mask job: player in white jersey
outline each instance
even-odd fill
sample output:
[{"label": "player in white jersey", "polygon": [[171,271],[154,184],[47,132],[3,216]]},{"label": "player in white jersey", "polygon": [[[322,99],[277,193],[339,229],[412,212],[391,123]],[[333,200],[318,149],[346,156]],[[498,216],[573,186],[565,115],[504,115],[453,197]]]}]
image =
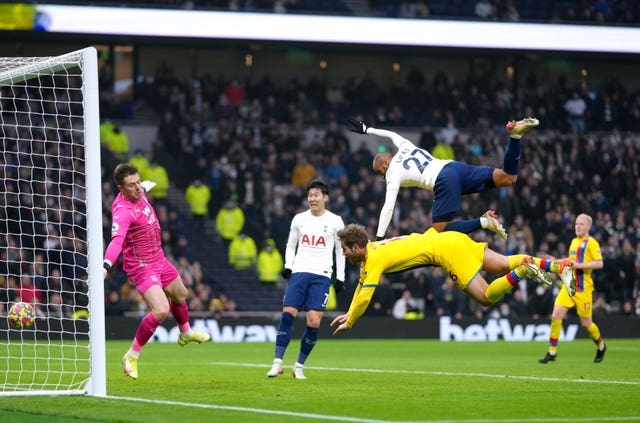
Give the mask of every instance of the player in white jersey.
[{"label": "player in white jersey", "polygon": [[289,279],[283,301],[283,311],[277,330],[274,364],[267,374],[268,377],[275,377],[284,372],[282,360],[291,338],[294,320],[300,310],[306,310],[306,329],[302,337],[299,355],[292,372],[295,379],[304,379],[303,366],[318,338],[318,329],[326,308],[335,261],[335,279],[333,283],[336,293],[344,290],[345,260],[336,233],[345,227],[341,217],[325,209],[325,205],[329,198],[329,186],[321,179],[312,179],[307,186],[307,197],[309,209],[296,215],[292,220],[285,255],[285,266],[281,274],[285,279]]},{"label": "player in white jersey", "polygon": [[522,120],[507,122],[506,129],[511,137],[505,153],[502,169],[486,166],[474,166],[452,160],[444,160],[433,157],[428,151],[419,148],[409,140],[392,131],[373,128],[360,121],[349,120],[351,131],[362,134],[368,134],[391,140],[397,149],[395,156],[388,152],[380,152],[374,157],[373,166],[374,171],[386,179],[386,192],[385,201],[381,211],[376,235],[378,240],[383,239],[390,223],[400,187],[417,187],[435,192],[432,215],[433,227],[439,232],[452,230],[466,233],[470,233],[481,228],[496,232],[504,239],[508,237],[494,211],[489,211],[479,218],[468,220],[453,221],[454,216],[460,209],[461,196],[483,191],[487,189],[512,185],[517,179],[521,147],[519,142],[522,135],[530,129],[539,125],[538,119],[526,118]]}]

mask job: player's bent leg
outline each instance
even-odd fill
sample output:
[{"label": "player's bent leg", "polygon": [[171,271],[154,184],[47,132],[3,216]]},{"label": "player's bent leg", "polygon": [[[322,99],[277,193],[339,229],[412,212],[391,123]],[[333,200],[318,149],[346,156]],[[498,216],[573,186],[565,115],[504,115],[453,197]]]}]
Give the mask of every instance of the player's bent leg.
[{"label": "player's bent leg", "polygon": [[487,293],[489,285],[480,273],[477,273],[474,277],[462,291],[468,296],[475,301],[484,306],[488,306],[492,304],[490,300],[487,297]]}]

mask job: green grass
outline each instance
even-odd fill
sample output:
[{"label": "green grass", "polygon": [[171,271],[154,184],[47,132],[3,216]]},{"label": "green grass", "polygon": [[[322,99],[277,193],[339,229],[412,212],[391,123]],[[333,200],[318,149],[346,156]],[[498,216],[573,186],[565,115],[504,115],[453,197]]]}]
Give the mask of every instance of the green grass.
[{"label": "green grass", "polygon": [[[546,343],[446,343],[430,340],[343,340],[321,339],[307,363],[306,381],[294,380],[288,371],[273,380],[265,376],[272,360],[274,344],[259,343],[189,345],[183,348],[173,344],[150,343],[142,353],[139,365],[140,378],[135,381],[123,376],[119,360],[130,342],[112,341],[107,344],[108,398],[74,396],[46,397],[8,397],[0,400],[0,421],[5,422],[200,422],[220,421],[253,422],[344,421],[359,422],[390,421],[459,422],[559,422],[640,421],[640,339],[609,339],[607,356],[602,364],[592,364],[595,348],[589,340],[561,343],[558,362],[540,366],[536,359],[545,353]],[[299,340],[291,342],[285,361],[290,367],[297,355]]]}]

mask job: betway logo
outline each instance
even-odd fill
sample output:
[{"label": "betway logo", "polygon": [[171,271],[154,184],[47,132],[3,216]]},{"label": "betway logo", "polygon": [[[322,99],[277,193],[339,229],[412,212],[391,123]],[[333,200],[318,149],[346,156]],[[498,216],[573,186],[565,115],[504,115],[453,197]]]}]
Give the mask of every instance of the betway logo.
[{"label": "betway logo", "polygon": [[[488,319],[486,325],[475,324],[471,324],[465,327],[460,325],[451,323],[451,318],[447,316],[440,317],[440,341],[447,342],[451,340],[458,341],[496,341],[501,338],[506,341],[549,341],[550,324],[545,324],[511,325],[508,319]],[[573,341],[579,328],[578,324],[570,324],[566,329],[561,331],[560,338],[561,341]]]},{"label": "betway logo", "polygon": [[[220,327],[217,320],[213,319],[204,320],[198,319],[193,322],[192,329],[196,331],[205,332],[210,334],[213,342],[275,342],[276,338],[276,327],[273,325],[237,325],[233,326],[227,325]],[[170,329],[159,326],[154,334],[153,339],[159,342],[176,342],[179,334],[179,328],[176,326]]]}]

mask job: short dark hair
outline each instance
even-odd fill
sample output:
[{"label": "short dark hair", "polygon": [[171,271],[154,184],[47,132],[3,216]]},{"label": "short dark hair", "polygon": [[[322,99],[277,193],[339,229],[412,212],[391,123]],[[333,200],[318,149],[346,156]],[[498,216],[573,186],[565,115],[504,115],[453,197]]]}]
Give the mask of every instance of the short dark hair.
[{"label": "short dark hair", "polygon": [[368,242],[368,236],[364,226],[357,224],[352,223],[345,226],[344,228],[337,232],[337,235],[340,240],[340,242],[350,248],[354,245],[357,245],[361,247],[365,247]]},{"label": "short dark hair", "polygon": [[308,184],[306,188],[307,195],[311,189],[319,189],[322,193],[324,195],[329,195],[330,190],[329,186],[326,182],[319,178],[313,178]]},{"label": "short dark hair", "polygon": [[116,166],[114,173],[114,180],[117,186],[121,186],[124,182],[124,178],[131,175],[138,174],[139,172],[136,166],[128,163],[121,163]]}]

